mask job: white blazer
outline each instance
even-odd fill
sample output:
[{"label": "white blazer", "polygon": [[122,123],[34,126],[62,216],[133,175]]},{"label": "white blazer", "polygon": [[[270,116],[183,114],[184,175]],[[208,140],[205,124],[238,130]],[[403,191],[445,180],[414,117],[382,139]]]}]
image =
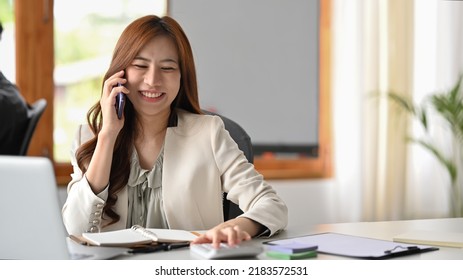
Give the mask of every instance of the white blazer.
[{"label": "white blazer", "polygon": [[[162,185],[163,207],[169,227],[173,229],[196,230],[207,230],[224,221],[222,206],[222,192],[228,192],[227,198],[238,205],[244,212],[243,216],[260,223],[269,229],[271,235],[287,227],[288,211],[285,204],[272,188],[246,159],[242,152],[226,130],[220,117],[216,116],[194,114],[178,109],[178,125],[167,129],[164,150]],[[86,178],[76,163],[75,152],[79,146],[92,138],[92,133],[87,125],[81,125],[79,129],[72,148],[72,162],[74,170],[71,182],[67,185],[68,196],[62,210],[64,223],[69,234],[78,235],[91,230],[107,231],[126,228],[128,202],[127,187],[120,192],[114,209],[121,217],[117,223],[103,227],[107,220],[102,219],[102,211],[107,195],[107,190],[97,195],[93,193]]]}]

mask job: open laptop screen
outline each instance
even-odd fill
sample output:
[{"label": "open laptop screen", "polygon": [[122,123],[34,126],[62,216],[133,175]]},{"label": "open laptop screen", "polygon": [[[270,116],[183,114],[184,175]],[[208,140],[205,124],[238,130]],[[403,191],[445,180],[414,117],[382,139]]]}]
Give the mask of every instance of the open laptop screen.
[{"label": "open laptop screen", "polygon": [[67,234],[62,221],[57,188],[52,163],[48,158],[40,157],[14,156],[0,156],[0,223],[2,227],[0,234],[0,259],[69,259],[66,241]]}]

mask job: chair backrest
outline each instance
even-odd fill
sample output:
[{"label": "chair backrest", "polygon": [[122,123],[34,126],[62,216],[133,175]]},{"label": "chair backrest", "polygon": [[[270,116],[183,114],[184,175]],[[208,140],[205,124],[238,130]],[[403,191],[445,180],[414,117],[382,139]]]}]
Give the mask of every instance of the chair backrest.
[{"label": "chair backrest", "polygon": [[28,106],[28,122],[22,139],[22,143],[20,148],[19,155],[27,155],[28,148],[38,122],[40,119],[45,109],[46,109],[47,103],[46,99],[42,98],[29,105]]},{"label": "chair backrest", "polygon": [[[239,148],[244,154],[247,159],[250,163],[253,163],[254,156],[252,146],[251,138],[247,133],[239,124],[232,120],[219,114],[203,110],[204,114],[215,115],[220,116],[223,122],[224,122],[225,128],[230,134],[237,144]],[[227,193],[223,193],[223,205],[224,219],[227,220],[234,218],[242,214],[243,212],[238,206],[232,202],[226,199]]]}]

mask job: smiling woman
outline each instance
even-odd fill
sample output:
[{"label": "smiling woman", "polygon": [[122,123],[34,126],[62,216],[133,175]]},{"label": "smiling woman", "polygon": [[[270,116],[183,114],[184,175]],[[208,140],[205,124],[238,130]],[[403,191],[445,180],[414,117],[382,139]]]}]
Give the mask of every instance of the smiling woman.
[{"label": "smiling woman", "polygon": [[[124,25],[143,14],[148,13],[162,15],[167,12],[167,0],[136,0],[92,1],[86,0],[73,2],[58,0],[54,1],[48,0],[38,1],[14,0],[16,57],[10,55],[10,59],[16,62],[16,82],[27,101],[45,97],[49,105],[37,127],[28,154],[49,157],[54,160],[57,182],[61,185],[67,184],[70,179],[69,174],[71,170],[69,151],[75,126],[85,120],[85,111],[98,97],[99,85],[105,70],[108,66],[113,46]],[[100,2],[111,7],[100,7]],[[6,12],[1,6],[1,13]]]},{"label": "smiling woman", "polygon": [[54,2],[55,47],[55,58],[56,64],[54,73],[55,81],[55,92],[54,129],[53,133],[54,143],[54,157],[57,162],[69,162],[69,151],[75,127],[85,119],[87,108],[97,100],[98,96],[99,84],[109,63],[113,46],[122,30],[131,20],[147,13],[162,15],[166,14],[167,0],[137,0],[97,1],[87,0],[73,2],[58,0]]},{"label": "smiling woman", "polygon": [[170,109],[170,105],[177,96],[179,90],[181,74],[180,75],[179,60],[175,44],[171,38],[167,36],[160,36],[152,39],[135,58],[131,64],[126,69],[126,77],[128,81],[126,86],[131,94],[127,96],[134,106],[135,110],[148,116],[158,114],[167,111],[167,116]]},{"label": "smiling woman", "polygon": [[[274,190],[255,169],[230,135],[220,117],[203,114],[200,107],[193,53],[188,38],[176,20],[167,16],[148,15],[136,19],[124,29],[115,47],[108,70],[105,75],[100,98],[88,111],[88,122],[77,127],[71,154],[73,167],[72,180],[68,185],[68,196],[63,209],[63,219],[69,234],[79,235],[85,232],[113,231],[138,225],[151,228],[164,228],[206,231],[192,243],[212,243],[217,248],[220,242],[225,242],[232,246],[255,236],[270,236],[282,230],[287,224],[287,207]],[[224,192],[227,200],[237,204],[244,213],[238,217],[225,220],[222,204]],[[122,119],[118,118],[114,108],[116,97],[120,92],[127,96]]]}]

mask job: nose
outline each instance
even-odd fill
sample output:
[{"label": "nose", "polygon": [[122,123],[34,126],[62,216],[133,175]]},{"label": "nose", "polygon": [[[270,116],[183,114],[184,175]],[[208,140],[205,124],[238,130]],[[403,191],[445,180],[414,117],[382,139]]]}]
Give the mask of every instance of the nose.
[{"label": "nose", "polygon": [[146,73],[145,74],[144,78],[144,82],[151,87],[158,86],[161,84],[161,78],[160,71],[154,67],[150,67]]}]

